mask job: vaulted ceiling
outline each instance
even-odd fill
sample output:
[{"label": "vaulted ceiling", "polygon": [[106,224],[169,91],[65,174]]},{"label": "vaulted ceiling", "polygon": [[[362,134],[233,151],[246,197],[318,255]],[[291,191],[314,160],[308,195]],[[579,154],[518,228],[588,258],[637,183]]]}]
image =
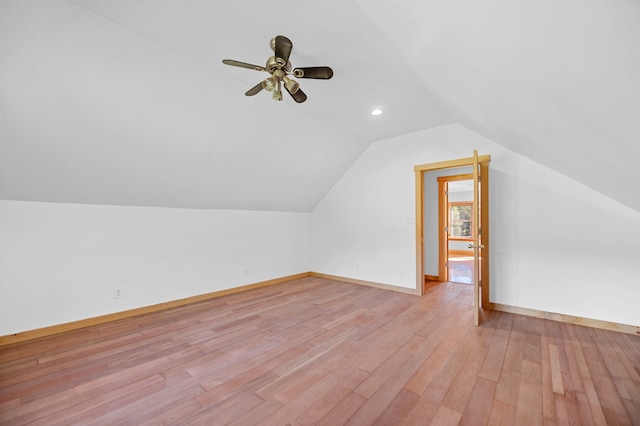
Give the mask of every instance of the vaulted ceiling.
[{"label": "vaulted ceiling", "polygon": [[[0,196],[5,199],[81,203],[206,208],[310,211],[372,142],[456,122],[640,212],[640,3],[633,1],[302,1],[1,0],[0,5]],[[272,101],[267,91],[248,98],[243,93],[268,75],[220,63],[226,58],[262,65],[271,54],[268,41],[279,33],[293,41],[293,66],[330,65],[335,71],[331,81],[299,79],[309,100],[298,105],[286,94],[283,102]],[[375,106],[385,110],[379,117],[369,115]]]}]

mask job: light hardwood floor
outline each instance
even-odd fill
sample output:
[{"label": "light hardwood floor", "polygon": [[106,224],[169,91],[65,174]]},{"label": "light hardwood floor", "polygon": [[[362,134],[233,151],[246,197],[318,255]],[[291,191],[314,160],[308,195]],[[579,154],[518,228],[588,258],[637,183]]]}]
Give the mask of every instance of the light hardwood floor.
[{"label": "light hardwood floor", "polygon": [[472,286],[450,283],[430,286],[424,298],[319,278],[307,278],[164,311],[0,348],[0,421],[4,424],[126,424],[343,425],[389,425],[468,424],[477,425],[560,424],[640,424],[640,337],[493,311],[483,327],[472,327]]}]

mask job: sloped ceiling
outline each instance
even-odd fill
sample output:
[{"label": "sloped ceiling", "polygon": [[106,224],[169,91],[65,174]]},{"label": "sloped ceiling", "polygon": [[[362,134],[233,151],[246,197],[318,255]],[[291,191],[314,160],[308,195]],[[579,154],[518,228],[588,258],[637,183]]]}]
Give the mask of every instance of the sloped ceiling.
[{"label": "sloped ceiling", "polygon": [[[640,9],[637,2],[423,1],[197,1],[87,0],[65,1],[1,0],[0,5],[0,167],[0,196],[5,199],[81,203],[206,208],[310,211],[371,142],[456,122],[640,211],[640,56]],[[265,91],[251,98],[243,94],[267,74],[221,64],[225,57],[262,65],[270,54],[269,40],[279,33],[288,36],[294,44],[291,60],[294,66],[330,65],[336,73],[331,81],[299,80],[309,99],[300,105],[285,95],[284,102],[273,102]],[[368,112],[380,106],[385,114],[373,118]]]}]

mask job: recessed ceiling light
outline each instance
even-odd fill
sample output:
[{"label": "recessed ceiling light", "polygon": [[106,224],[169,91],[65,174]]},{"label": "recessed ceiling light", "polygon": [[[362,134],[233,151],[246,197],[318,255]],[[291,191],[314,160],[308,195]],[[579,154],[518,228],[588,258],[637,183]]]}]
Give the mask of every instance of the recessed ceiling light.
[{"label": "recessed ceiling light", "polygon": [[376,108],[371,111],[371,115],[376,116],[378,116],[382,114],[384,112],[380,109]]}]

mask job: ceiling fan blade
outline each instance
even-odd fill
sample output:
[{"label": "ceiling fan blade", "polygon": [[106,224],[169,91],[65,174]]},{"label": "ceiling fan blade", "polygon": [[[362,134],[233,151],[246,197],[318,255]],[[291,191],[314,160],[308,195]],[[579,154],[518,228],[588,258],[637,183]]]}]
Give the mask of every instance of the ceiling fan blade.
[{"label": "ceiling fan blade", "polygon": [[277,58],[283,59],[285,64],[288,63],[291,52],[293,46],[291,41],[286,37],[281,35],[275,36],[275,44],[274,51]]},{"label": "ceiling fan blade", "polygon": [[258,93],[263,89],[263,86],[262,81],[255,86],[247,91],[245,94],[247,96],[252,96]]},{"label": "ceiling fan blade", "polygon": [[294,100],[298,103],[302,103],[306,101],[307,99],[307,95],[300,89],[299,89],[294,93],[293,93],[285,86],[286,89]]},{"label": "ceiling fan blade", "polygon": [[333,71],[330,67],[324,66],[319,67],[309,67],[297,68],[293,70],[294,76],[298,78],[328,79],[331,79],[333,75]]},{"label": "ceiling fan blade", "polygon": [[261,66],[247,63],[229,59],[225,59],[221,61],[225,64],[238,67],[252,69],[258,71],[266,71],[266,68]]}]

